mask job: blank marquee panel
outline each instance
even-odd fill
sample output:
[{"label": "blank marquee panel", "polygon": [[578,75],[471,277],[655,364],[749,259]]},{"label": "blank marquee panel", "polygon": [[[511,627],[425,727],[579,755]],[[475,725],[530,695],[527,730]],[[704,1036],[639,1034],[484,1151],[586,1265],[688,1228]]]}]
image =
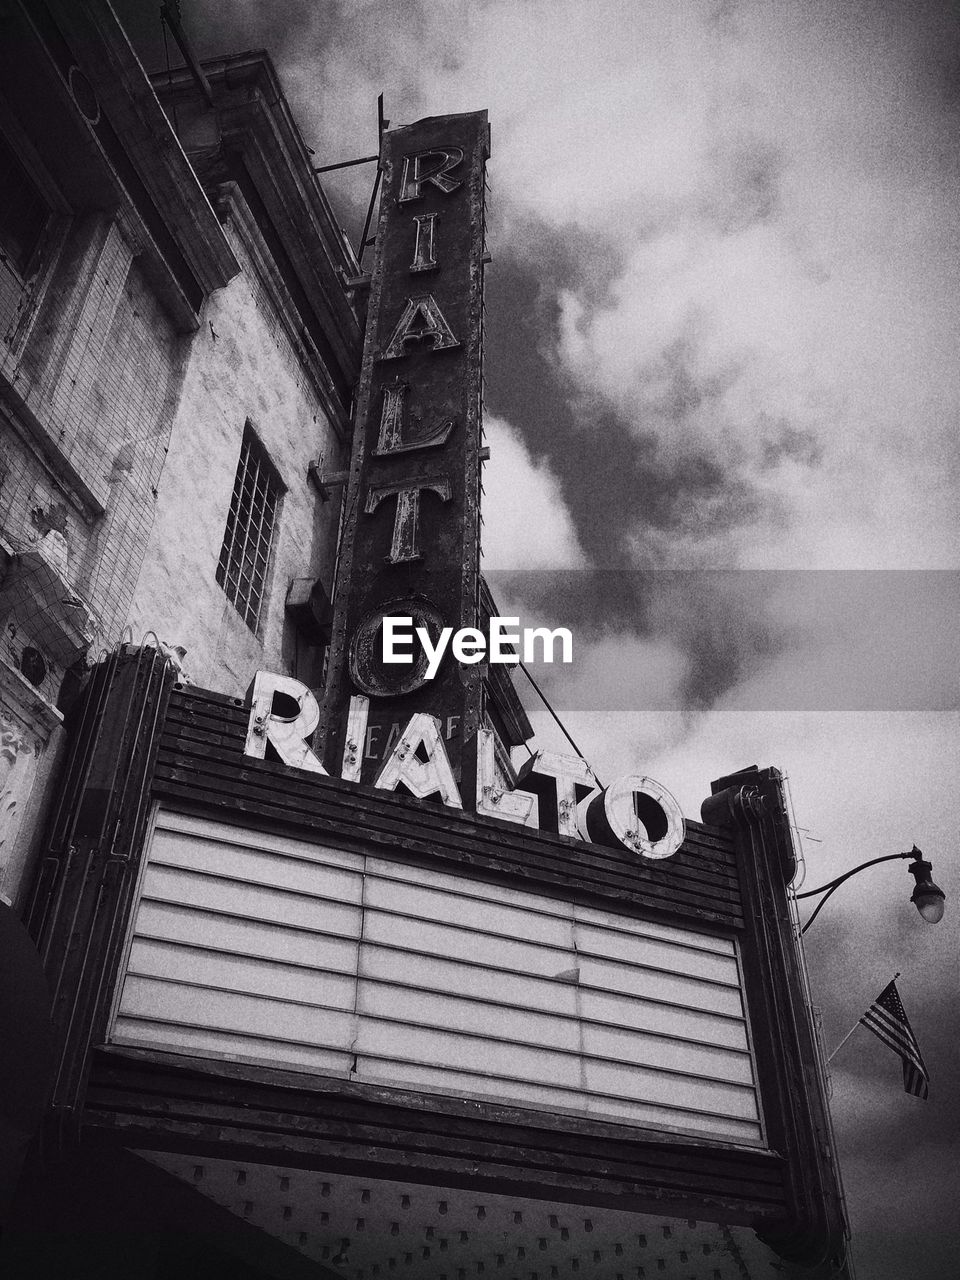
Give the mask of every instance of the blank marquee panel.
[{"label": "blank marquee panel", "polygon": [[162,811],[152,834],[111,1034],[113,1043],[281,1066],[440,1093],[454,1093],[756,1144],[762,1136],[735,942],[404,864]]}]

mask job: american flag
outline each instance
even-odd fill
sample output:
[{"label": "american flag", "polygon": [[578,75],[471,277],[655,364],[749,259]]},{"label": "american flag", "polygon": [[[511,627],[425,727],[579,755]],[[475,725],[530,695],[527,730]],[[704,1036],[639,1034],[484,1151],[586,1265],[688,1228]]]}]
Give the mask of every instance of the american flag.
[{"label": "american flag", "polygon": [[915,1037],[902,1004],[894,978],[859,1020],[900,1056],[902,1063],[904,1088],[906,1092],[923,1099],[928,1097],[928,1075]]}]

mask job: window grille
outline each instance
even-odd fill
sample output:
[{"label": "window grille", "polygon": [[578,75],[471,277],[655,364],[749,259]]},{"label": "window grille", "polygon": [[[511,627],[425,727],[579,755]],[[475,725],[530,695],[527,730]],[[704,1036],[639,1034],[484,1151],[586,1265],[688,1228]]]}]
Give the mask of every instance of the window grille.
[{"label": "window grille", "polygon": [[283,487],[263,447],[248,424],[245,428],[241,452],[216,575],[217,580],[249,628],[255,632],[260,620],[280,499]]}]

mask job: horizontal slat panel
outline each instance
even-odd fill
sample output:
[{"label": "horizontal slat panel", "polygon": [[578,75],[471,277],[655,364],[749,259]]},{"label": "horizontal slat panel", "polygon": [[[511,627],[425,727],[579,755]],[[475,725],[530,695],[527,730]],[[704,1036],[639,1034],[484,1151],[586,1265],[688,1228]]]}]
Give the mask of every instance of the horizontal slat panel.
[{"label": "horizontal slat panel", "polygon": [[195,1028],[179,1024],[166,1024],[133,1017],[122,1017],[117,1020],[113,1038],[116,1043],[136,1047],[168,1049],[175,1047],[177,1052],[278,1066],[288,1066],[292,1069],[347,1075],[354,1057],[346,1052],[329,1050],[322,1047],[273,1041],[266,1037],[254,1040],[250,1037],[206,1028]]},{"label": "horizontal slat panel", "polygon": [[[144,901],[139,908],[136,924],[136,936],[172,940],[200,948],[208,947],[230,952],[309,966],[316,964],[318,953],[318,935],[312,932],[287,928],[280,929],[269,923],[204,913],[182,906]],[[352,974],[356,972],[357,943],[348,939],[324,938],[323,958],[325,966],[333,970]]]},{"label": "horizontal slat panel", "polygon": [[579,1051],[579,1024],[574,1016],[563,1018],[551,1013],[539,1014],[507,1005],[464,1000],[447,994],[420,991],[392,984],[361,980],[359,992],[359,1009],[362,1014],[376,1018],[397,1020],[424,1028],[445,1029],[498,1040],[525,1042],[575,1053]]},{"label": "horizontal slat panel", "polygon": [[[556,941],[567,937],[558,925],[538,922],[541,916],[602,927],[606,932],[623,934],[626,939],[644,938],[674,943],[678,946],[730,957],[735,956],[735,945],[732,939],[706,935],[649,921],[620,916],[612,923],[610,912],[597,910],[575,902],[563,902],[513,888],[497,887],[497,902],[492,902],[487,885],[458,876],[414,866],[404,867],[383,859],[368,858],[366,872],[371,889],[366,900],[369,905],[383,905],[387,908],[417,915],[416,898],[422,893],[437,905],[431,915],[436,916],[441,900],[444,908],[439,913],[448,921],[533,940]],[[390,884],[379,885],[380,879]]]},{"label": "horizontal slat panel", "polygon": [[573,948],[533,946],[514,939],[503,939],[492,935],[450,928],[446,925],[371,912],[365,915],[364,944],[390,945],[404,951],[498,969],[503,968],[545,978],[555,978],[578,971],[581,985],[646,997],[665,999],[691,1008],[708,1010],[735,1016],[742,1012],[739,990],[734,984],[737,969],[731,964],[726,985],[665,971],[579,953]]},{"label": "horizontal slat panel", "polygon": [[589,1056],[599,1056],[636,1064],[657,1065],[679,1072],[693,1072],[750,1084],[753,1075],[747,1053],[654,1035],[638,1035],[635,1030],[587,1023],[575,1016],[565,1018],[550,1014],[539,1014],[502,1004],[463,1000],[454,995],[419,991],[393,984],[360,981],[359,1011],[366,1015],[498,1040],[522,1042]]},{"label": "horizontal slat panel", "polygon": [[735,988],[706,984],[701,980],[656,971],[628,968],[618,963],[598,960],[590,957],[579,957],[580,981],[582,985],[666,1000],[689,1007],[738,1017],[742,1012],[740,993]]},{"label": "horizontal slat panel", "polygon": [[643,1031],[648,1031],[741,1050],[747,1050],[746,1028],[740,1016],[722,1017],[713,1012],[701,1011],[639,998],[633,993],[626,995],[601,992],[581,987],[579,1009],[584,1019],[615,1025],[623,1025]]},{"label": "horizontal slat panel", "polygon": [[656,968],[710,981],[738,986],[739,976],[736,960],[733,956],[722,956],[670,942],[652,939],[593,925],[583,925],[578,922],[576,926],[576,945],[579,954],[617,959],[626,964]]},{"label": "horizontal slat panel", "polygon": [[272,885],[276,887],[316,895],[321,894],[343,903],[360,903],[361,881],[356,870],[332,865],[330,860],[338,851],[318,848],[313,859],[250,847],[221,844],[213,840],[204,840],[199,848],[197,837],[183,833],[163,833],[151,856],[151,864],[190,870],[201,867],[208,873],[247,882]]},{"label": "horizontal slat panel", "polygon": [[248,885],[208,875],[152,865],[147,870],[143,887],[143,897],[148,900],[172,903],[295,927],[307,928],[352,937],[360,937],[360,911],[358,906],[270,888],[266,885]]},{"label": "horizontal slat panel", "polygon": [[581,1065],[575,1052],[564,1054],[545,1048],[463,1036],[455,1033],[366,1018],[360,1022],[356,1050],[362,1054],[431,1065],[441,1076],[444,1070],[469,1070],[506,1080],[513,1078],[563,1085],[575,1091],[581,1084]]},{"label": "horizontal slat panel", "polygon": [[592,1092],[703,1110],[709,1110],[719,1117],[728,1115],[751,1121],[757,1114],[752,1089],[701,1079],[688,1078],[596,1059],[584,1059],[585,1086]]},{"label": "horizontal slat panel", "polygon": [[634,936],[639,936],[671,941],[683,946],[709,951],[722,955],[735,955],[736,947],[732,939],[669,926],[651,920],[640,920],[625,916],[618,917],[614,927],[609,911],[603,911],[580,904],[574,904],[575,919],[586,924],[598,924]]},{"label": "horizontal slat panel", "polygon": [[362,872],[366,861],[364,856],[345,849],[326,845],[322,842],[308,841],[275,831],[266,832],[251,828],[229,825],[213,819],[165,810],[154,834],[154,844],[159,847],[183,834],[210,841],[213,845],[244,850],[260,850],[275,856],[283,856]]},{"label": "horizontal slat panel", "polygon": [[583,1023],[582,1028],[582,1053],[584,1057],[595,1056],[631,1064],[654,1066],[675,1072],[715,1078],[752,1087],[752,1065],[748,1054],[711,1046],[705,1046],[663,1037],[637,1035],[635,1031]]},{"label": "horizontal slat panel", "polygon": [[573,962],[572,935],[569,946],[530,945],[520,940],[453,928],[441,923],[434,923],[370,911],[365,916],[364,943],[388,944],[410,951],[491,966],[520,970],[543,976],[554,976],[569,970]]},{"label": "horizontal slat panel", "polygon": [[746,1032],[737,1008],[735,1016],[724,1016],[640,997],[635,991],[625,994],[598,991],[572,982],[477,967],[443,958],[364,945],[362,964],[362,977],[389,983],[404,983],[416,989],[455,993],[460,996],[568,1017],[579,1017],[740,1049],[746,1049]]},{"label": "horizontal slat panel", "polygon": [[588,866],[571,875],[570,854],[546,856],[515,848],[508,842],[476,852],[457,843],[442,843],[430,829],[407,835],[402,832],[377,831],[359,821],[357,814],[344,815],[340,807],[316,803],[303,810],[293,807],[271,790],[260,798],[247,794],[247,772],[238,779],[239,793],[198,785],[198,778],[189,770],[174,769],[168,772],[161,761],[155,776],[156,794],[171,803],[200,804],[229,821],[295,828],[355,849],[363,843],[396,851],[397,862],[403,865],[420,864],[459,870],[482,883],[505,877],[547,896],[593,902],[602,898],[612,909],[638,915],[659,911],[703,927],[742,928],[743,919],[738,902],[727,895],[715,895],[704,886],[688,890],[679,888],[672,873],[669,884],[635,868],[627,873],[621,868],[607,874]]},{"label": "horizontal slat panel", "polygon": [[137,975],[231,990],[284,1000],[292,1000],[349,1011],[354,1006],[356,983],[352,973],[336,972],[328,968],[312,969],[274,961],[265,964],[262,959],[221,952],[190,948],[138,937],[131,949],[128,972]]},{"label": "horizontal slat panel", "polygon": [[277,838],[204,819],[162,813],[149,852],[113,1036],[123,1043],[151,1043],[182,1052],[286,1063],[308,1070],[340,1070],[358,1055],[380,1079],[454,1093],[464,1079],[480,1094],[590,1113],[756,1142],[759,1127],[734,944],[730,938],[615,913],[537,893],[526,887],[479,882],[447,868],[432,870],[286,836]]},{"label": "horizontal slat panel", "polygon": [[418,918],[426,921],[442,919],[447,925],[456,929],[480,930],[504,939],[519,939],[568,949],[572,944],[573,930],[572,909],[568,906],[565,918],[511,903],[496,902],[488,895],[483,899],[452,892],[448,889],[430,889],[418,884],[403,883],[395,879],[379,880],[371,867],[365,900],[366,907]]},{"label": "horizontal slat panel", "polygon": [[467,1071],[502,1080],[505,1090],[514,1079],[562,1087],[575,1092],[585,1088],[588,1092],[698,1110],[750,1120],[755,1117],[754,1099],[750,1087],[664,1071],[635,1063],[619,1063],[576,1054],[574,1044],[568,1054],[546,1048],[464,1036],[449,1032],[364,1018],[354,1047],[362,1055],[417,1064],[435,1071],[438,1084],[446,1071]]},{"label": "horizontal slat panel", "polygon": [[350,1043],[353,1020],[349,1013],[278,1001],[266,998],[191,986],[128,975],[119,1009],[119,1016],[129,1015],[173,1024],[231,1032],[245,1039],[265,1038],[287,1042],[343,1049]]},{"label": "horizontal slat panel", "polygon": [[508,1096],[501,1081],[478,1074],[446,1072],[441,1079],[432,1067],[361,1056],[357,1062],[357,1079],[432,1089],[444,1092],[514,1100],[573,1113],[618,1118],[628,1123],[687,1132],[698,1132],[746,1142],[758,1141],[760,1134],[759,1123],[727,1117],[720,1118],[707,1113],[693,1113],[669,1106],[654,1106],[646,1102],[588,1095],[528,1082],[511,1082]]},{"label": "horizontal slat panel", "polygon": [[462,995],[488,1000],[493,996],[504,1003],[571,1016],[576,1016],[577,996],[575,985],[548,978],[539,978],[521,974],[475,967],[447,958],[398,951],[388,948],[371,945],[365,940],[362,961],[363,977],[406,983],[412,986],[438,990],[454,991]]}]

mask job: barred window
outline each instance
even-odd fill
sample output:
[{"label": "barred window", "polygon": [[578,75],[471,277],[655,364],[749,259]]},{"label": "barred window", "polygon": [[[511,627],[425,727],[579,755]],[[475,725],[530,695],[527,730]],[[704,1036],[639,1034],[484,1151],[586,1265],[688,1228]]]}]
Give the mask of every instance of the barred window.
[{"label": "barred window", "polygon": [[256,631],[260,618],[280,500],[284,487],[266,452],[248,422],[245,427],[240,457],[216,577],[226,594],[250,629]]}]

